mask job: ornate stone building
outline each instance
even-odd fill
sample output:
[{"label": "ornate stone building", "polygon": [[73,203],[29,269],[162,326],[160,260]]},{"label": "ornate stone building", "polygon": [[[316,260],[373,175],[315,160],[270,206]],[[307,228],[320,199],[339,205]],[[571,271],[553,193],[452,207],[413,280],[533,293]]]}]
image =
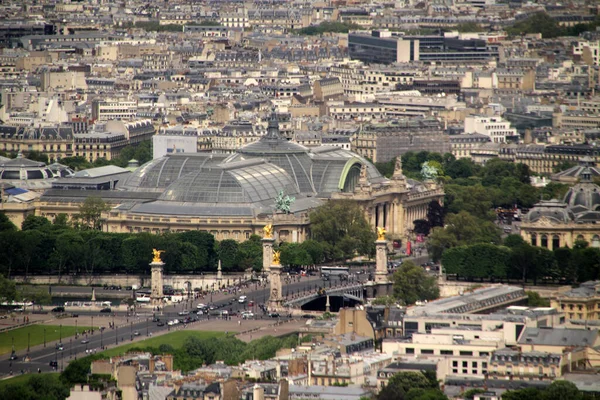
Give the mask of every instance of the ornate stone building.
[{"label": "ornate stone building", "polygon": [[[428,206],[432,200],[441,202],[444,195],[443,189],[433,182],[424,183],[405,178],[399,162],[391,179],[384,178],[371,163],[353,152],[337,147],[323,146],[310,149],[287,140],[280,135],[277,116],[272,114],[267,134],[258,141],[239,148],[235,154],[195,153],[184,154],[173,153],[151,161],[117,182],[115,190],[63,190],[53,185],[36,205],[36,215],[55,215],[59,212],[73,214],[78,212],[78,205],[91,195],[101,196],[113,208],[104,215],[104,230],[111,232],[178,232],[190,230],[200,230],[210,232],[219,240],[225,239],[246,240],[253,234],[259,234],[265,225],[272,224],[277,241],[300,242],[308,238],[310,233],[309,212],[330,199],[344,199],[357,202],[362,206],[371,225],[385,227],[391,239],[404,240],[412,229],[414,220],[426,218]],[[294,197],[288,212],[283,212],[276,207],[275,198],[281,194]]]},{"label": "ornate stone building", "polygon": [[586,166],[580,174],[581,182],[575,185],[568,191],[563,200],[542,201],[534,206],[525,217],[521,225],[521,235],[529,243],[536,246],[546,247],[551,250],[563,246],[573,247],[576,240],[585,240],[593,247],[600,247],[600,187],[591,182],[591,170]]}]

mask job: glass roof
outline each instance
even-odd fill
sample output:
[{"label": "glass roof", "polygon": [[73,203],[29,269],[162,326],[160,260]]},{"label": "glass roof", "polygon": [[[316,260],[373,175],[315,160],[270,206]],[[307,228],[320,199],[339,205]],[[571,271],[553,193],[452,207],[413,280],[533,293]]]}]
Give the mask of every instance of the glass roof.
[{"label": "glass roof", "polygon": [[153,160],[145,164],[139,168],[120,184],[118,187],[123,189],[137,191],[162,191],[168,186],[190,172],[197,171],[205,166],[215,165],[223,161],[227,157],[225,155],[206,153],[196,153],[194,154],[175,154]]},{"label": "glass roof", "polygon": [[277,166],[259,161],[261,162],[240,165],[237,169],[233,164],[231,169],[224,168],[225,165],[212,168],[204,168],[186,175],[173,184],[169,186],[159,199],[163,200],[182,202],[209,203],[256,203],[274,199],[281,190],[288,194],[294,195],[298,193],[293,182],[285,171]]}]

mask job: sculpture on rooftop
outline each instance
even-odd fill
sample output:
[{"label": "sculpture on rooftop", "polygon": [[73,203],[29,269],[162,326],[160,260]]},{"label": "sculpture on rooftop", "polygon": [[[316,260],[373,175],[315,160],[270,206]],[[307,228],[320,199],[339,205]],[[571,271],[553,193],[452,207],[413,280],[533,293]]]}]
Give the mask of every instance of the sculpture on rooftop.
[{"label": "sculpture on rooftop", "polygon": [[433,165],[429,162],[425,162],[422,164],[421,173],[423,179],[428,180],[433,180],[437,178],[438,176],[438,169]]},{"label": "sculpture on rooftop", "polygon": [[288,195],[284,195],[283,190],[281,190],[275,200],[275,209],[278,211],[285,212],[283,213],[289,214],[290,212],[290,208],[291,204],[295,201],[295,197],[291,197]]}]

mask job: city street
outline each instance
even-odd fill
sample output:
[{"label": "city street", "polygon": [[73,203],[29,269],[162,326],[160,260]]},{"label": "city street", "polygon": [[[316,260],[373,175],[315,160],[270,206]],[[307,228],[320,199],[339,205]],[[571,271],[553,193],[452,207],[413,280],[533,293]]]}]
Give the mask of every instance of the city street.
[{"label": "city street", "polygon": [[[10,354],[4,354],[0,364],[0,376],[6,376],[12,371],[13,375],[28,371],[35,372],[39,368],[44,372],[54,371],[49,362],[57,360],[59,372],[72,360],[86,355],[86,350],[99,352],[103,348],[113,347],[136,340],[142,340],[150,335],[165,333],[180,326],[168,327],[167,322],[176,318],[183,319],[178,313],[184,311],[196,311],[196,305],[200,303],[219,306],[214,312],[225,310],[236,312],[247,310],[252,310],[257,318],[267,318],[258,306],[265,303],[269,294],[268,287],[262,287],[254,282],[237,294],[225,294],[221,293],[209,294],[202,298],[165,306],[161,312],[155,314],[166,325],[158,327],[156,322],[152,322],[153,313],[151,307],[138,308],[137,316],[127,317],[125,313],[119,313],[115,316],[88,311],[79,312],[78,322],[81,327],[91,323],[91,316],[94,315],[94,326],[106,327],[103,331],[96,331],[85,336],[66,338],[62,339],[63,351],[55,349],[57,342],[31,347],[29,354],[31,361],[23,362],[27,350],[17,351],[18,360],[9,361]],[[340,281],[335,279],[326,282],[317,276],[311,276],[286,284],[284,276],[284,295],[291,295],[318,288],[338,285]],[[202,325],[202,330],[223,330],[225,321],[219,319],[219,325],[214,325],[215,315],[201,315],[199,321],[191,323],[190,327]],[[228,321],[232,327],[238,327],[230,331],[240,331],[237,316]],[[237,300],[240,295],[247,295],[248,303],[240,304]],[[354,275],[352,279],[366,280],[367,274]],[[74,324],[75,317],[60,322]],[[108,328],[114,319],[115,329]],[[49,324],[56,325],[58,320],[52,320]],[[251,307],[247,307],[250,300],[255,304]],[[137,330],[140,336],[133,336]],[[84,339],[89,342],[81,343]],[[243,339],[249,340],[249,336]],[[73,289],[69,287],[64,290]]]}]

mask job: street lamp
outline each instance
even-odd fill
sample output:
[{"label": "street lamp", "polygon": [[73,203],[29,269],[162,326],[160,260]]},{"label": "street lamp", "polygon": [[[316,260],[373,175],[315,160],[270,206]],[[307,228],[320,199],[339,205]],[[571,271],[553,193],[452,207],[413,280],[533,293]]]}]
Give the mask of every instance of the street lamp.
[{"label": "street lamp", "polygon": [[146,324],[147,332],[147,336],[149,336],[149,318],[146,318]]},{"label": "street lamp", "polygon": [[101,334],[101,347],[102,351],[104,349],[103,344],[103,330],[100,330]]},{"label": "street lamp", "polygon": [[133,332],[132,330],[133,326],[133,322],[131,322],[130,327],[130,338],[132,342],[133,340]]},{"label": "street lamp", "polygon": [[94,325],[93,320],[94,318],[92,314],[91,319],[91,332],[93,336],[94,333]]},{"label": "street lamp", "polygon": [[46,328],[44,328],[44,349],[46,346]]},{"label": "street lamp", "polygon": [[30,347],[30,332],[28,332],[28,342],[27,351],[27,355],[29,355]]},{"label": "street lamp", "polygon": [[115,325],[114,324],[115,330],[115,344],[118,345],[118,327]]},{"label": "street lamp", "polygon": [[72,357],[72,338],[70,338],[69,353],[70,353],[69,355],[69,359],[73,358]]},{"label": "street lamp", "polygon": [[60,324],[59,329],[59,343],[62,343],[62,324]]}]

